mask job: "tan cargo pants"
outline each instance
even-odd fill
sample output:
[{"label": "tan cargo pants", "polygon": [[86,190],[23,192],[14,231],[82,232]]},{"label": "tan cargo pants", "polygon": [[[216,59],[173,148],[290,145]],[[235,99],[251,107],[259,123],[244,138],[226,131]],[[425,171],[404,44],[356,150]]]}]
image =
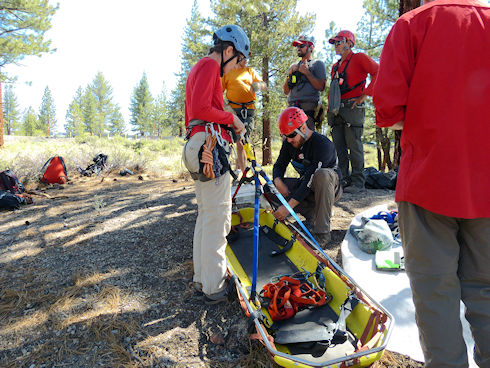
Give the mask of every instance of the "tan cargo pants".
[{"label": "tan cargo pants", "polygon": [[[339,178],[337,174],[333,169],[327,168],[323,168],[317,170],[313,175],[311,181],[311,191],[307,197],[294,208],[295,212],[302,214],[307,220],[313,222],[313,233],[325,234],[330,232],[330,226],[334,202],[341,198],[342,192],[340,188]],[[284,178],[283,181],[291,193],[294,193],[300,184],[300,179],[294,178]]]},{"label": "tan cargo pants", "polygon": [[[231,224],[231,174],[227,172],[219,178],[203,182],[194,180],[198,212],[194,231],[193,244],[193,258],[194,272],[193,281],[202,284],[202,291],[211,298],[220,296],[225,290],[226,270],[227,268],[225,250],[227,242],[226,237],[230,230]],[[200,132],[192,136],[183,149],[183,160],[186,167],[190,172],[199,172],[199,166],[198,153],[205,140],[206,133]]]},{"label": "tan cargo pants", "polygon": [[427,368],[468,367],[467,350],[464,340],[460,318],[460,299],[467,306],[465,315],[470,325],[475,343],[474,358],[479,367],[490,368],[490,218],[463,219],[439,215],[408,202],[398,202],[399,222],[405,256],[405,265],[412,289],[421,344]]}]

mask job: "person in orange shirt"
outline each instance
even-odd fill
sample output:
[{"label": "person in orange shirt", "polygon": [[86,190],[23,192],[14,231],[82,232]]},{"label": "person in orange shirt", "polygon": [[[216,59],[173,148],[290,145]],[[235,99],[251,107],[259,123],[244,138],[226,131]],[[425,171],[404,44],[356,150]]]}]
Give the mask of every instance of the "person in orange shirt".
[{"label": "person in orange shirt", "polygon": [[[243,59],[240,63],[238,68],[226,73],[222,78],[222,85],[223,91],[226,91],[226,98],[228,101],[228,105],[244,124],[246,129],[245,137],[248,138],[254,129],[254,124],[256,93],[259,90],[265,91],[266,85],[256,71],[252,68],[247,66],[247,59]],[[246,156],[240,141],[237,141],[237,167],[243,172],[246,166]]]}]

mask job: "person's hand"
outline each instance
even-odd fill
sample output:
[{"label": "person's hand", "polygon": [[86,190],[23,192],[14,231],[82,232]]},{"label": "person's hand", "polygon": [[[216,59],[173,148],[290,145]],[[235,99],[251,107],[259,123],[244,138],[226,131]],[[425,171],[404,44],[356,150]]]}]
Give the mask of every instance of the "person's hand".
[{"label": "person's hand", "polygon": [[387,128],[394,130],[403,130],[404,122],[404,120],[402,120],[389,127]]},{"label": "person's hand", "polygon": [[355,99],[353,104],[351,108],[352,109],[354,109],[356,105],[363,103],[366,99],[367,97],[368,96],[364,94]]},{"label": "person's hand", "polygon": [[241,120],[235,115],[233,115],[233,128],[236,134],[239,135],[242,133],[245,133],[245,126]]},{"label": "person's hand", "polygon": [[236,113],[232,107],[227,103],[225,103],[224,106],[224,111],[230,112],[235,115],[236,115]]},{"label": "person's hand", "polygon": [[303,74],[305,74],[305,75],[309,73],[309,68],[307,63],[306,62],[302,62],[299,67],[299,71]]},{"label": "person's hand", "polygon": [[251,84],[251,91],[256,92],[260,91],[258,90],[265,91],[266,87],[266,83],[264,82],[255,82]]},{"label": "person's hand", "polygon": [[281,205],[273,214],[275,218],[281,221],[285,219],[289,214],[289,212],[284,205]]},{"label": "person's hand", "polygon": [[289,68],[288,75],[291,75],[293,72],[298,71],[299,67],[298,64],[295,64],[293,65]]}]

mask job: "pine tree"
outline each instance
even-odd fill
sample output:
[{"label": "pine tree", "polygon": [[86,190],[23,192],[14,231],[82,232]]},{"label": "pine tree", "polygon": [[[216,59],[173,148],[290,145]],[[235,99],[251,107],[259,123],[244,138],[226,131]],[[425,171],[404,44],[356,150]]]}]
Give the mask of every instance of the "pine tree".
[{"label": "pine tree", "polygon": [[114,104],[111,113],[109,117],[109,133],[112,135],[120,135],[120,136],[124,135],[125,125],[124,119],[122,115],[120,107],[118,104]]},{"label": "pine tree", "polygon": [[54,130],[56,123],[56,111],[53,98],[52,97],[51,92],[48,86],[44,89],[44,92],[40,109],[39,118],[40,125],[47,137],[50,137]]},{"label": "pine tree", "polygon": [[17,62],[27,55],[37,55],[41,53],[50,51],[50,40],[45,40],[45,34],[51,27],[51,19],[59,7],[50,5],[47,0],[4,0],[0,2],[0,24],[2,25],[0,35],[0,67],[9,64]]},{"label": "pine tree", "polygon": [[358,24],[357,33],[356,47],[364,52],[374,59],[379,61],[379,59],[384,42],[392,26],[398,17],[398,12],[399,0],[364,0],[363,7],[366,11]]},{"label": "pine tree", "polygon": [[175,89],[171,91],[170,98],[171,102],[169,108],[168,115],[173,123],[172,132],[181,136],[184,134],[184,113],[185,87],[187,76],[193,65],[208,53],[209,48],[210,36],[206,26],[205,21],[198,9],[197,2],[194,0],[190,17],[186,22],[181,50],[182,54],[181,59],[181,66],[177,75],[178,79]]},{"label": "pine tree", "polygon": [[5,85],[5,92],[3,96],[3,109],[4,129],[6,134],[10,135],[17,131],[19,127],[19,115],[17,99],[14,89],[13,85]]},{"label": "pine tree", "polygon": [[[286,108],[286,97],[282,91],[282,85],[291,64],[299,60],[291,45],[294,40],[301,34],[311,34],[315,21],[315,15],[309,14],[300,17],[296,9],[298,0],[252,0],[245,2],[238,2],[231,0],[211,0],[211,8],[215,15],[214,19],[209,21],[215,29],[227,23],[232,23],[241,25],[249,37],[251,44],[251,51],[250,66],[257,66],[264,81],[268,87],[267,92],[263,93],[262,102],[263,107],[261,124],[256,124],[262,126],[262,165],[272,163],[271,146],[271,140],[273,132],[277,132],[276,119],[282,109]],[[261,117],[257,113],[257,118]]]},{"label": "pine tree", "polygon": [[155,136],[161,137],[164,130],[170,126],[169,117],[169,109],[166,92],[165,86],[165,82],[162,89],[162,90],[155,100],[154,106],[153,119],[155,126]]},{"label": "pine tree", "polygon": [[24,115],[23,122],[20,130],[22,135],[30,136],[39,135],[44,135],[46,131],[42,131],[40,128],[40,124],[35,112],[31,105],[26,111]]},{"label": "pine tree", "polygon": [[153,123],[152,119],[153,113],[153,99],[150,91],[146,73],[144,73],[139,83],[134,89],[131,98],[130,108],[131,116],[130,123],[133,127],[133,130],[139,132],[141,136],[152,134],[153,130]]},{"label": "pine tree", "polygon": [[83,96],[83,91],[81,87],[79,87],[76,92],[74,97],[68,108],[66,115],[65,131],[70,137],[79,135],[84,132],[83,114],[83,110],[82,106],[83,102],[82,100]]},{"label": "pine tree", "polygon": [[[50,5],[48,0],[1,0],[0,5],[0,68],[5,65],[17,62],[27,55],[38,55],[44,52],[50,52],[50,41],[45,39],[45,34],[51,27],[51,18],[59,7]],[[4,145],[3,134],[3,117],[2,106],[0,103],[0,147]],[[3,76],[0,71],[0,101],[2,101],[2,86]]]},{"label": "pine tree", "polygon": [[98,72],[95,77],[91,85],[89,85],[88,89],[93,95],[95,99],[95,109],[96,113],[94,117],[93,125],[93,132],[100,137],[100,136],[104,135],[108,128],[112,112],[113,112],[112,93],[112,88],[101,72]]},{"label": "pine tree", "polygon": [[96,128],[97,102],[95,97],[89,87],[87,87],[84,92],[82,96],[82,109],[83,119],[84,131],[92,135],[96,134]]}]

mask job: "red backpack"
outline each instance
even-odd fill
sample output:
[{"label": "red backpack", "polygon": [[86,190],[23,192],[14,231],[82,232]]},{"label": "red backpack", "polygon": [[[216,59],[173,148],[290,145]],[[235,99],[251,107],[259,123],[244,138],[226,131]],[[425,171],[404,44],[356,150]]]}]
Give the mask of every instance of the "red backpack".
[{"label": "red backpack", "polygon": [[60,156],[54,156],[46,162],[41,170],[44,173],[41,180],[42,182],[52,184],[56,183],[63,184],[68,180],[66,167],[63,158]]}]

